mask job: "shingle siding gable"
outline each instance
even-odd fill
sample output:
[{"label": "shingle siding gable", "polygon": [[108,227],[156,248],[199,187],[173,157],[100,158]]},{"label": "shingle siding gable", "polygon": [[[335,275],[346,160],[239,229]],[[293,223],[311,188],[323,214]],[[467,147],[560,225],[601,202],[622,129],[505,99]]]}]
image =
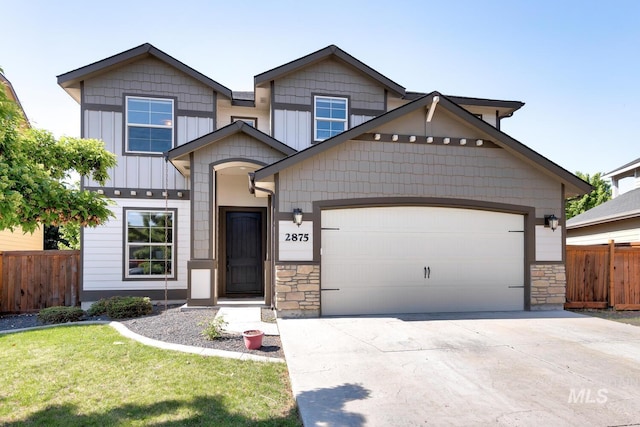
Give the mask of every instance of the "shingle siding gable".
[{"label": "shingle siding gable", "polygon": [[115,70],[84,81],[84,103],[91,105],[103,105],[122,106],[124,94],[134,94],[171,97],[176,97],[178,102],[176,108],[180,110],[199,111],[211,113],[214,111],[214,94],[212,89],[176,69],[157,59],[149,57],[121,67]]},{"label": "shingle siding gable", "polygon": [[350,67],[332,59],[328,59],[286,76],[274,82],[274,103],[305,105],[311,107],[313,102],[313,94],[318,94],[342,96],[349,96],[352,109],[362,109],[380,111],[384,111],[385,105],[385,96],[383,87]]}]

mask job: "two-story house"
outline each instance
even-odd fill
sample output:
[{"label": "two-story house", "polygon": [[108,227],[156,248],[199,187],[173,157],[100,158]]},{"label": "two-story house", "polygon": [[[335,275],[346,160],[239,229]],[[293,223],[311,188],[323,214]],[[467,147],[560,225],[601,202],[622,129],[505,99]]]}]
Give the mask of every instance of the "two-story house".
[{"label": "two-story house", "polygon": [[87,179],[82,186],[112,198],[114,218],[98,228],[82,231],[82,300],[84,304],[111,295],[143,295],[162,300],[166,286],[170,300],[185,300],[191,305],[216,304],[219,298],[261,296],[284,316],[312,316],[340,314],[543,309],[561,307],[564,300],[564,231],[562,215],[565,197],[586,193],[590,187],[582,180],[500,131],[500,123],[524,105],[519,102],[412,92],[333,45],[254,76],[254,92],[235,92],[150,45],[146,44],[58,76],[58,83],[81,105],[81,137],[100,138],[119,160],[104,188]]}]

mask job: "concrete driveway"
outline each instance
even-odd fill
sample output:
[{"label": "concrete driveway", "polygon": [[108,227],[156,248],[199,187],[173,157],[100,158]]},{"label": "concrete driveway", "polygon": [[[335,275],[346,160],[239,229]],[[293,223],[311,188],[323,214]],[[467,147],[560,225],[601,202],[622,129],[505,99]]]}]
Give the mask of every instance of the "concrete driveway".
[{"label": "concrete driveway", "polygon": [[355,426],[494,425],[525,426],[590,425],[603,426],[640,425],[640,327],[558,311],[445,315],[412,315],[308,319],[279,319],[278,323],[294,392],[305,426]]}]

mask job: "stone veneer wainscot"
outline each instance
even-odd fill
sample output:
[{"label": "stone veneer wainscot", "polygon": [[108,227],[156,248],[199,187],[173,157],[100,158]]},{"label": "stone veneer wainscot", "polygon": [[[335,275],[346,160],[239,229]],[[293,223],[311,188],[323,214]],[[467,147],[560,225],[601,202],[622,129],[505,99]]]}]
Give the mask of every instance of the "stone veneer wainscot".
[{"label": "stone veneer wainscot", "polygon": [[536,264],[531,266],[531,310],[563,309],[566,298],[566,273],[564,264]]},{"label": "stone veneer wainscot", "polygon": [[320,317],[320,265],[276,265],[276,308],[279,317]]}]

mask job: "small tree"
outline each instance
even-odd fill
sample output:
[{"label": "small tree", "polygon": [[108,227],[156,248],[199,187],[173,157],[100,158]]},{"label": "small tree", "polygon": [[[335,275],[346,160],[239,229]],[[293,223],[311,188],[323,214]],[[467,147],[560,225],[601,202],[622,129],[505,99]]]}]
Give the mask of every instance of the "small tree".
[{"label": "small tree", "polygon": [[611,188],[609,183],[602,179],[602,173],[597,173],[591,176],[577,171],[576,175],[593,186],[594,190],[588,194],[582,196],[567,200],[565,206],[565,211],[566,219],[569,219],[605,202],[611,199]]},{"label": "small tree", "polygon": [[25,231],[32,232],[40,225],[59,225],[98,226],[112,215],[108,207],[109,199],[94,192],[77,189],[63,183],[69,180],[70,172],[75,171],[82,177],[86,176],[103,185],[108,178],[108,170],[116,165],[116,157],[104,148],[104,144],[100,140],[63,137],[58,140],[49,132],[28,127],[16,104],[8,98],[4,90],[0,90],[0,229],[13,229],[19,226]]}]

